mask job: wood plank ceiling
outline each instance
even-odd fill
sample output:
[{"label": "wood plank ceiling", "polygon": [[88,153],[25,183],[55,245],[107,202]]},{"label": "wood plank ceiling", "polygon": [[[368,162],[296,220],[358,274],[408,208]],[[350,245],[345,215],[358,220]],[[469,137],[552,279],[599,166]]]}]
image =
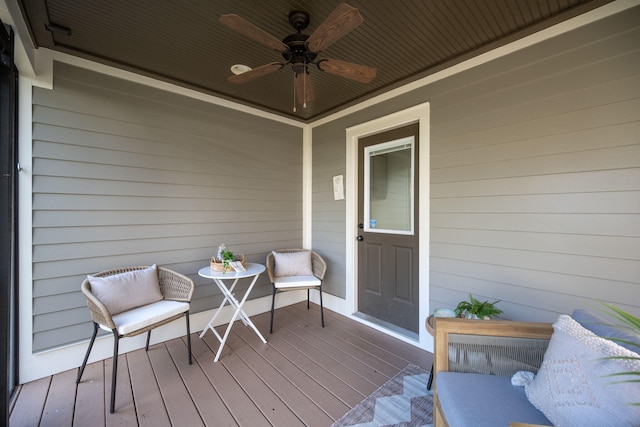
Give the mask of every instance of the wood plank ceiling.
[{"label": "wood plank ceiling", "polygon": [[[227,82],[232,64],[244,64],[254,68],[267,63],[283,61],[280,54],[225,27],[217,21],[222,14],[237,14],[279,39],[295,32],[288,22],[289,12],[296,10],[306,11],[311,17],[309,26],[303,33],[310,34],[340,4],[341,0],[193,0],[178,2],[167,0],[13,0],[19,3],[36,46],[70,54],[131,71],[305,122],[309,122],[502,45],[606,4],[611,0],[348,0],[349,4],[359,10],[365,22],[319,54],[319,58],[332,58],[377,67],[377,76],[370,84],[361,83],[312,69],[311,76],[316,99],[305,108],[299,106],[294,113],[293,73],[289,67],[242,85]],[[44,27],[51,24],[69,29],[69,34],[48,30]]]}]

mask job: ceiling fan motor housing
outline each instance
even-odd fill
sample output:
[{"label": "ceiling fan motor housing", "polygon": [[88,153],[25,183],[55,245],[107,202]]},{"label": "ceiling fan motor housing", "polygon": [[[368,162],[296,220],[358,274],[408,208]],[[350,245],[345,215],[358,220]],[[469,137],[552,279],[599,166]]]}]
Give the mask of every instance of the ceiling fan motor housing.
[{"label": "ceiling fan motor housing", "polygon": [[281,41],[288,46],[288,50],[282,53],[283,58],[288,62],[292,64],[293,71],[297,74],[306,71],[306,65],[313,62],[317,58],[317,53],[309,51],[305,43],[309,36],[301,33],[295,33],[286,37]]}]

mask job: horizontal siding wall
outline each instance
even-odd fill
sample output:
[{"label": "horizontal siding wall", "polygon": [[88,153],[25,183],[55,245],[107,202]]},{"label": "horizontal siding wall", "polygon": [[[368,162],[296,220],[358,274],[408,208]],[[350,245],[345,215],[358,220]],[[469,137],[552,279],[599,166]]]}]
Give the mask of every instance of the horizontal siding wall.
[{"label": "horizontal siding wall", "polygon": [[431,302],[434,307],[452,307],[470,293],[482,299],[499,300],[507,318],[554,321],[558,314],[599,305],[599,301],[607,301],[638,314],[640,305],[640,111],[640,12],[638,8],[526,50],[526,62],[520,60],[525,51],[443,82],[432,102],[431,192],[432,196],[431,237]]},{"label": "horizontal siding wall", "polygon": [[[198,269],[206,265],[222,241],[235,253],[243,253],[248,261],[263,263],[267,252],[275,248],[301,246],[302,237],[302,133],[300,129],[62,64],[54,64],[54,91],[34,88],[33,169],[33,294],[34,350],[38,351],[88,338],[92,330],[86,303],[78,288],[87,274],[120,266],[159,264],[188,275],[198,283],[191,312],[216,308],[221,299],[213,284],[197,276]],[[263,275],[252,293],[252,298],[271,294],[268,279]]]},{"label": "horizontal siding wall", "polygon": [[[345,173],[345,129],[429,101],[431,108],[430,312],[439,306],[452,308],[471,293],[482,299],[503,300],[499,305],[510,319],[549,321],[578,307],[590,307],[606,300],[640,315],[640,8],[636,7],[503,57],[314,128],[313,135],[314,196],[313,227],[314,245],[344,251],[345,201],[332,201],[331,176]],[[339,286],[332,291],[340,297],[346,294]]]},{"label": "horizontal siding wall", "polygon": [[312,220],[313,235],[312,247],[326,259],[329,265],[323,285],[323,291],[341,298],[345,298],[345,261],[346,257],[345,248],[345,200],[334,200],[333,185],[333,176],[345,174],[345,164],[344,133],[333,136],[325,135],[314,130],[313,139]]}]

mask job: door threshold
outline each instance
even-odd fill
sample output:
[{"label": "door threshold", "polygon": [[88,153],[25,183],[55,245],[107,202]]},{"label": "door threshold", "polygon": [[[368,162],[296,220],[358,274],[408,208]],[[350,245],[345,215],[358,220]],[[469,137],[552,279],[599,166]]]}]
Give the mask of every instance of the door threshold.
[{"label": "door threshold", "polygon": [[388,322],[358,311],[358,312],[353,313],[354,316],[388,330],[407,338],[415,341],[419,341],[419,335],[418,333],[401,327]]}]

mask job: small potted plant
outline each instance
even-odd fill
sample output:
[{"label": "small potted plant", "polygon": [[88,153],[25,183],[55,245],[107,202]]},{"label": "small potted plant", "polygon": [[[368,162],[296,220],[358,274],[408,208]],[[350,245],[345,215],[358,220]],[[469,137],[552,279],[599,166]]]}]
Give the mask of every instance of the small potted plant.
[{"label": "small potted plant", "polygon": [[221,252],[221,259],[223,263],[223,271],[228,271],[229,269],[229,264],[231,261],[235,261],[235,258],[234,253],[228,250],[225,250]]},{"label": "small potted plant", "polygon": [[238,255],[234,255],[234,253],[228,249],[224,243],[223,243],[218,247],[217,256],[211,258],[211,270],[225,273],[228,271],[234,270],[230,264],[231,262],[238,261],[244,266],[244,262],[245,262],[243,254]]},{"label": "small potted plant", "polygon": [[490,319],[493,317],[503,313],[503,311],[495,307],[495,306],[500,300],[495,301],[491,303],[487,301],[482,302],[469,294],[469,301],[461,301],[457,306],[454,311],[457,317],[471,319]]}]

